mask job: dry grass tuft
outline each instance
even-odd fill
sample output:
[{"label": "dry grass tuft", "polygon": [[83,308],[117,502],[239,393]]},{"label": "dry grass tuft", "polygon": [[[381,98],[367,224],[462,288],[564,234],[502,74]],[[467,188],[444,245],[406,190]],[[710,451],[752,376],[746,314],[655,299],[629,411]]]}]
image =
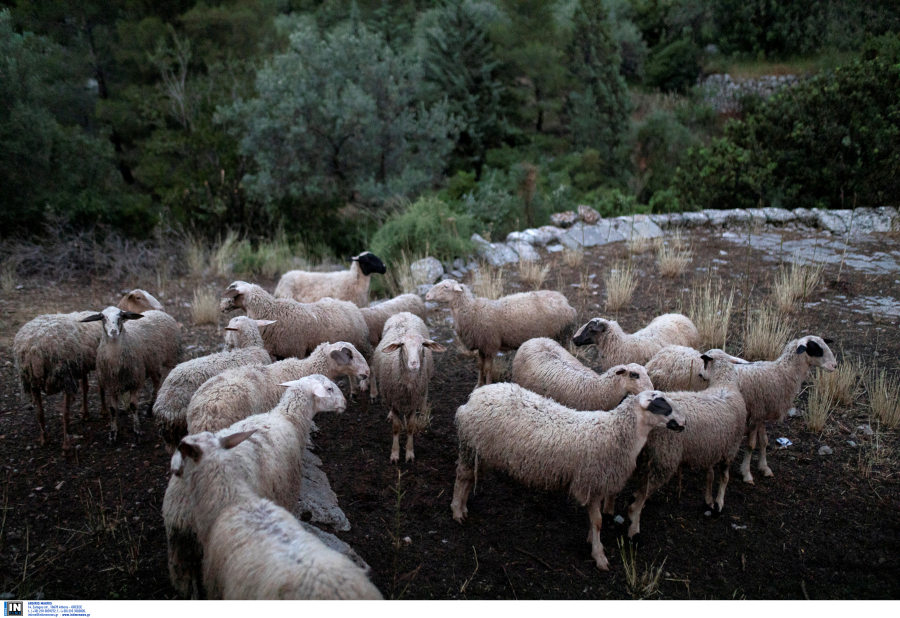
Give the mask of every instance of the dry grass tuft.
[{"label": "dry grass tuft", "polygon": [[685,273],[692,259],[692,252],[685,245],[680,230],[669,238],[667,242],[662,242],[658,245],[657,252],[657,262],[661,275],[671,278],[681,275]]},{"label": "dry grass tuft", "polygon": [[719,279],[714,286],[712,279],[707,279],[704,283],[693,285],[688,313],[690,318],[697,328],[701,338],[701,349],[707,350],[713,348],[724,349],[726,344],[731,313],[733,305],[734,293],[733,287],[726,298]]},{"label": "dry grass tuft", "polygon": [[839,364],[837,369],[830,373],[820,369],[816,378],[816,383],[822,390],[833,398],[836,404],[847,406],[853,403],[857,394],[859,378],[863,371],[859,362],[845,360]]},{"label": "dry grass tuft", "polygon": [[191,312],[195,325],[202,325],[206,324],[217,325],[219,320],[219,297],[215,292],[206,288],[197,288],[194,292],[191,307]]},{"label": "dry grass tuft", "polygon": [[872,414],[882,425],[890,429],[894,429],[900,426],[900,377],[889,375],[886,369],[873,369],[867,374],[865,379],[866,389]]},{"label": "dry grass tuft", "polygon": [[417,433],[425,433],[430,428],[432,419],[432,406],[430,401],[426,401],[423,412],[416,413],[413,418],[413,423]]},{"label": "dry grass tuft", "polygon": [[652,246],[652,242],[648,238],[641,236],[633,236],[627,243],[627,247],[629,254],[635,255],[644,253]]},{"label": "dry grass tuft", "polygon": [[519,273],[521,280],[531,286],[531,288],[536,290],[541,288],[549,273],[550,269],[550,264],[542,264],[536,261],[527,261],[519,259]]},{"label": "dry grass tuft", "polygon": [[772,295],[779,310],[784,313],[793,313],[797,308],[798,301],[806,298],[819,284],[824,267],[824,262],[813,265],[804,265],[794,262],[788,267],[784,266],[780,268],[773,288]]},{"label": "dry grass tuft", "polygon": [[620,538],[618,541],[627,587],[634,600],[646,599],[658,593],[659,581],[666,561],[665,557],[659,566],[655,566],[655,561],[643,570],[638,566],[636,549],[629,543]]},{"label": "dry grass tuft", "polygon": [[775,360],[779,356],[785,345],[789,341],[793,326],[792,322],[786,319],[776,311],[767,308],[763,308],[755,313],[751,319],[747,331],[744,335],[744,343],[742,357],[749,361],[762,360]]},{"label": "dry grass tuft", "polygon": [[188,269],[188,273],[191,277],[198,278],[202,277],[205,273],[207,267],[208,253],[205,243],[201,239],[188,235],[185,241],[185,262]]},{"label": "dry grass tuft", "polygon": [[231,230],[227,234],[224,240],[217,241],[213,247],[210,256],[210,266],[212,276],[226,276],[232,274],[232,266],[237,254],[239,247],[239,234],[235,231]]},{"label": "dry grass tuft", "polygon": [[629,261],[622,261],[614,264],[610,271],[604,277],[607,292],[606,307],[606,311],[617,312],[630,302],[638,284],[632,265]]},{"label": "dry grass tuft", "polygon": [[815,432],[820,432],[824,429],[827,419],[836,407],[837,403],[832,392],[821,382],[822,374],[821,372],[814,377],[812,386],[810,390],[807,405],[807,410],[804,416],[808,430]]},{"label": "dry grass tuft", "polygon": [[395,297],[402,294],[409,293],[415,293],[417,286],[410,267],[412,263],[425,256],[410,256],[405,251],[401,250],[400,258],[390,264],[386,274],[381,278],[387,287],[391,297]]},{"label": "dry grass tuft", "polygon": [[504,295],[505,281],[503,268],[495,268],[486,262],[480,262],[478,269],[474,276],[472,288],[475,295],[487,298],[491,300],[496,300]]},{"label": "dry grass tuft", "polygon": [[16,289],[17,281],[17,268],[15,263],[11,260],[7,260],[0,267],[0,291],[5,294],[11,294]]},{"label": "dry grass tuft", "polygon": [[567,247],[562,252],[563,262],[572,269],[579,266],[584,262],[584,253],[583,249],[571,249]]}]

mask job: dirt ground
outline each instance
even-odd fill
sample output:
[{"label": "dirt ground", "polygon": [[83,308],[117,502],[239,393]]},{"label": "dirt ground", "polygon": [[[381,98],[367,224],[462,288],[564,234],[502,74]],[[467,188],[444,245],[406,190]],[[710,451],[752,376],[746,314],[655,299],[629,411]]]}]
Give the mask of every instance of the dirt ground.
[{"label": "dirt ground", "polygon": [[[339,535],[372,566],[372,579],[387,599],[618,599],[644,596],[628,585],[618,540],[625,528],[604,527],[602,536],[612,570],[600,573],[591,560],[586,509],[562,493],[528,489],[498,471],[480,477],[464,526],[452,521],[450,507],[457,453],[453,417],[476,383],[475,361],[448,343],[430,388],[432,420],[428,431],[416,439],[416,462],[397,466],[389,463],[391,429],[382,405],[351,404],[343,415],[318,415],[317,452],[353,528]],[[756,475],[756,486],[743,484],[735,462],[722,517],[705,517],[702,507],[703,474],[688,470],[649,499],[642,518],[643,547],[637,550],[636,567],[640,573],[662,564],[656,599],[897,599],[900,595],[900,486],[898,432],[878,429],[875,436],[854,435],[859,425],[873,424],[863,391],[852,406],[835,411],[822,434],[809,433],[801,415],[769,428],[771,479]],[[0,326],[2,398],[0,402],[0,520],[0,591],[14,598],[84,599],[175,599],[168,577],[165,535],[160,512],[170,461],[149,419],[145,441],[135,442],[126,418],[117,445],[109,445],[92,379],[89,421],[72,420],[78,448],[68,457],[61,452],[60,396],[47,398],[49,447],[38,446],[36,414],[22,402],[10,350],[16,330],[37,314],[101,308],[114,303],[125,289],[140,286],[158,292],[150,281],[82,284],[59,281],[25,281],[22,289],[0,298]],[[660,279],[652,250],[633,257],[640,281],[632,302],[617,315],[626,332],[639,328],[659,313],[679,310],[693,283],[712,272],[737,293],[727,351],[739,354],[745,307],[766,304],[776,267],[753,250],[704,231],[689,235],[695,257],[687,274],[671,279]],[[898,296],[900,274],[869,276],[844,267],[840,281],[831,265],[796,321],[793,337],[808,333],[834,338],[837,358],[861,357],[866,365],[886,367],[896,376],[900,364],[900,337],[896,318],[850,312],[841,300],[858,296]],[[582,323],[603,313],[603,275],[611,261],[627,255],[621,243],[587,250],[582,266],[566,267],[558,254],[544,256],[553,266],[543,287],[566,292]],[[217,351],[222,339],[220,326],[193,327],[188,304],[197,281],[170,281],[164,306],[183,324],[185,359]],[[453,338],[447,312],[439,308],[429,316],[434,338],[444,344]],[[883,238],[856,248],[862,251],[897,251],[897,241]],[[525,290],[512,267],[507,272],[507,292]],[[616,512],[624,515],[628,490],[619,497]],[[783,435],[794,443],[783,450],[773,441]],[[228,280],[201,282],[222,291]],[[823,443],[834,449],[832,455],[817,455]],[[571,287],[583,281],[596,282],[597,288]],[[797,408],[804,411],[806,395],[801,393]],[[257,281],[271,291],[275,282]]]}]

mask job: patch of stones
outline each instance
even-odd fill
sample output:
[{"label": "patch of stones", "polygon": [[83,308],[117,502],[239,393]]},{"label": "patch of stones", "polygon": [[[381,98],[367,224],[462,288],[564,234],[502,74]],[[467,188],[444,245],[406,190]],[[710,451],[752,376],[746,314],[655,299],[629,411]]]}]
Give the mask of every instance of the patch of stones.
[{"label": "patch of stones", "polygon": [[801,80],[797,75],[777,75],[762,76],[758,78],[736,80],[728,74],[715,74],[707,77],[700,85],[705,102],[711,106],[717,113],[735,113],[741,110],[741,99],[748,94],[755,94],[766,99],[783,87],[796,85]]}]

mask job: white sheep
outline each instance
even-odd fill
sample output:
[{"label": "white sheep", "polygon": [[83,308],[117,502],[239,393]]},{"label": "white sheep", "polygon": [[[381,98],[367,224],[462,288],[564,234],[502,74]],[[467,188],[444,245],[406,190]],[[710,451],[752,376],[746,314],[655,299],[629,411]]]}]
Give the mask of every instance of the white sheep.
[{"label": "white sheep", "polygon": [[157,418],[157,427],[166,445],[167,450],[171,453],[187,432],[187,410],[192,397],[199,388],[209,379],[229,369],[242,366],[258,366],[271,364],[271,359],[264,346],[258,329],[274,323],[267,320],[253,320],[244,316],[239,316],[232,319],[226,329],[226,336],[233,334],[238,348],[190,360],[177,365],[168,375],[160,389],[153,407],[153,411]]},{"label": "white sheep", "polygon": [[601,375],[586,367],[557,342],[547,338],[536,338],[525,342],[518,350],[513,361],[512,374],[513,382],[540,395],[553,399],[564,406],[579,410],[609,410],[617,406],[627,395],[653,390],[654,386],[643,367],[637,364],[619,365],[613,367]]},{"label": "white sheep", "polygon": [[416,294],[404,294],[382,302],[376,305],[362,308],[361,311],[367,324],[369,331],[370,342],[372,346],[377,346],[381,339],[385,324],[390,317],[404,311],[411,313],[424,320],[426,316],[426,307],[421,297]]},{"label": "white sheep", "polygon": [[573,341],[577,347],[595,343],[600,354],[601,366],[604,371],[615,365],[633,363],[644,365],[662,348],[672,345],[680,345],[690,347],[698,347],[700,339],[698,331],[689,318],[679,314],[665,314],[653,319],[648,326],[632,334],[626,334],[617,322],[601,318],[594,318],[585,324],[576,332]]},{"label": "white sheep", "polygon": [[[97,352],[97,367],[100,386],[110,393],[112,404],[112,412],[110,422],[110,441],[116,441],[118,432],[117,411],[120,395],[130,395],[129,409],[133,419],[135,435],[142,435],[137,409],[137,397],[147,378],[151,380],[153,387],[147,413],[151,413],[161,382],[177,363],[181,345],[179,326],[172,317],[162,311],[152,310],[142,314],[120,310],[116,307],[109,307],[102,312],[87,316],[81,322],[102,321],[102,337]],[[132,322],[126,328],[126,321]]]},{"label": "white sheep", "polygon": [[829,373],[837,368],[836,359],[827,344],[833,341],[815,336],[806,336],[786,344],[779,358],[774,361],[762,361],[736,365],[742,393],[748,408],[748,445],[741,467],[744,482],[754,483],[750,468],[752,452],[758,442],[760,447],[758,468],[766,477],[774,475],[766,462],[766,449],[768,442],[766,431],[766,422],[780,422],[784,419],[811,367],[820,367]]},{"label": "white sheep", "polygon": [[[80,322],[93,312],[76,312],[67,314],[51,314],[41,315],[28,322],[16,333],[13,344],[13,355],[23,395],[28,396],[37,412],[40,444],[47,445],[48,439],[45,422],[42,394],[53,395],[62,391],[63,450],[71,449],[69,433],[70,410],[73,396],[77,393],[80,382],[82,393],[82,419],[88,419],[88,374],[96,368],[97,349],[100,342],[102,328],[96,324],[84,324]],[[101,389],[101,408],[105,411],[105,391]]]},{"label": "white sheep", "polygon": [[591,524],[589,540],[598,569],[609,570],[600,537],[603,500],[611,500],[624,486],[635,467],[636,459],[652,428],[663,425],[675,431],[684,431],[684,416],[670,405],[665,394],[657,391],[648,391],[629,397],[611,412],[583,412],[572,410],[514,384],[504,383],[477,388],[470,396],[468,402],[457,410],[456,419],[459,441],[459,455],[452,507],[453,518],[461,523],[468,513],[466,503],[479,467],[499,468],[526,485],[547,489],[566,489],[582,506],[587,506]]},{"label": "white sheep", "polygon": [[[240,432],[254,433],[249,446],[235,453],[236,460],[231,464],[245,474],[254,493],[272,500],[283,508],[294,509],[299,498],[302,482],[303,458],[313,417],[317,412],[328,411],[343,412],[347,402],[335,384],[320,374],[279,385],[283,394],[277,406],[269,412],[248,417],[216,433],[221,438]],[[201,563],[203,552],[196,535],[188,487],[182,476],[184,461],[177,452],[172,461],[172,474],[164,498],[162,510],[167,536],[170,578],[173,584],[183,595],[198,598],[203,596],[201,581]]]},{"label": "white sheep", "polygon": [[426,295],[426,301],[449,302],[456,332],[462,341],[469,349],[478,351],[478,386],[491,383],[493,360],[498,351],[515,349],[527,340],[537,337],[557,337],[574,324],[576,313],[563,294],[552,291],[535,291],[505,296],[496,301],[475,296],[469,287],[448,279],[434,286]]},{"label": "white sheep", "polygon": [[[645,365],[648,375],[658,389],[665,392],[684,391],[703,391],[707,386],[707,382],[700,374],[704,365],[700,351],[684,346],[667,346],[655,354]],[[745,360],[735,357],[729,356],[733,364],[747,364]]]},{"label": "white sheep", "polygon": [[217,431],[251,415],[267,412],[276,406],[283,392],[279,384],[315,374],[321,374],[332,380],[344,375],[364,380],[369,377],[370,371],[365,359],[352,344],[345,342],[320,344],[309,357],[301,360],[292,358],[262,366],[244,366],[227,370],[206,381],[191,398],[187,411],[188,433],[198,433],[204,431]]},{"label": "white sheep", "polygon": [[289,271],[282,276],[274,292],[276,298],[292,299],[302,303],[312,303],[326,297],[352,302],[361,308],[368,306],[368,296],[371,273],[385,274],[386,268],[382,261],[372,253],[367,251],[351,258],[351,266],[349,270],[334,272],[313,272],[297,270]]},{"label": "white sheep", "polygon": [[203,549],[203,581],[208,597],[218,599],[379,599],[381,595],[368,579],[362,569],[345,556],[327,547],[313,535],[306,532],[290,512],[254,492],[252,473],[235,464],[234,450],[255,433],[248,431],[222,437],[206,432],[185,437],[179,446],[178,463],[188,488],[197,535]]},{"label": "white sheep", "polygon": [[445,352],[445,348],[431,339],[427,327],[421,318],[408,312],[401,312],[389,318],[384,327],[383,336],[375,351],[372,370],[380,386],[380,390],[385,406],[390,410],[389,417],[392,421],[393,438],[390,462],[395,463],[399,461],[399,436],[401,425],[405,426],[407,434],[405,461],[414,460],[413,437],[418,427],[417,416],[426,414],[429,382],[434,372],[433,352]]},{"label": "white sheep", "polygon": [[[665,392],[666,397],[685,417],[685,431],[678,434],[657,429],[651,431],[645,446],[639,458],[635,479],[637,487],[628,511],[630,522],[628,536],[636,544],[640,542],[640,516],[647,498],[670,479],[682,467],[700,468],[707,471],[705,498],[705,506],[716,515],[724,509],[724,497],[729,478],[729,467],[739,451],[747,421],[747,409],[739,388],[737,372],[730,356],[719,350],[711,350],[701,355],[702,371],[710,386],[701,392]],[[712,490],[716,467],[720,476],[718,494],[713,501]]]},{"label": "white sheep", "polygon": [[140,289],[134,289],[124,295],[116,307],[124,311],[129,311],[137,313],[143,313],[150,310],[164,311],[162,304],[147,291]]}]

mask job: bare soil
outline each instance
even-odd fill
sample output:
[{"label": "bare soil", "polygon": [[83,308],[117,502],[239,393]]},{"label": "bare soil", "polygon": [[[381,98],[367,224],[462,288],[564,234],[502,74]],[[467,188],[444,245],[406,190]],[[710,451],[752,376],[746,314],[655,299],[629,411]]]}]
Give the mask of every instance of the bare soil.
[{"label": "bare soil", "polygon": [[[343,415],[320,414],[314,444],[353,528],[339,535],[371,565],[373,581],[388,599],[631,599],[618,541],[625,528],[604,527],[603,540],[612,568],[599,573],[589,555],[587,510],[563,493],[532,490],[495,471],[482,476],[469,503],[469,518],[463,526],[451,520],[450,505],[457,455],[453,416],[476,382],[475,360],[448,343],[448,353],[437,355],[437,371],[431,387],[432,424],[416,441],[416,462],[397,466],[389,463],[391,429],[382,404],[352,403]],[[655,596],[668,599],[897,599],[900,595],[900,488],[898,431],[878,430],[875,437],[857,435],[857,426],[871,423],[866,395],[862,391],[853,405],[834,412],[822,434],[810,433],[800,415],[769,428],[771,479],[757,474],[755,486],[743,484],[735,462],[724,513],[716,520],[702,513],[703,474],[688,470],[649,499],[642,520],[643,547],[637,551],[637,570],[664,563]],[[46,398],[51,445],[38,446],[36,414],[21,399],[10,350],[16,330],[37,314],[101,308],[115,303],[125,288],[139,286],[158,291],[149,281],[83,285],[60,281],[27,281],[23,288],[0,298],[0,340],[6,353],[0,367],[0,521],[0,591],[18,598],[79,599],[175,599],[168,577],[165,538],[160,508],[168,478],[168,458],[150,419],[146,423],[148,438],[135,443],[127,418],[121,426],[119,443],[110,446],[94,388],[90,396],[90,420],[71,422],[78,448],[68,457],[61,450],[60,396]],[[689,235],[695,257],[687,274],[671,279],[659,278],[653,250],[632,257],[641,280],[633,299],[616,317],[627,331],[635,330],[660,313],[680,310],[692,284],[707,277],[707,269],[737,291],[728,351],[739,354],[746,307],[766,304],[776,268],[750,249],[722,239],[707,231]],[[795,316],[794,337],[809,333],[834,338],[838,359],[853,356],[898,373],[900,346],[896,319],[849,312],[838,297],[899,295],[898,275],[866,276],[829,266],[807,309]],[[566,267],[558,254],[545,256],[554,264],[544,288],[562,290],[579,312],[579,323],[603,313],[603,274],[612,260],[627,257],[623,243],[587,250],[582,266]],[[193,327],[188,304],[197,281],[168,282],[165,306],[183,325],[186,358],[215,352],[222,340],[220,326]],[[437,308],[430,319],[433,336],[442,343],[453,339],[447,312]],[[526,289],[512,268],[508,270],[507,293]],[[870,250],[897,250],[897,241],[881,238]],[[620,496],[616,511],[624,516],[628,490]],[[784,435],[794,444],[782,450],[773,440]],[[597,288],[575,288],[583,280],[598,284]],[[202,282],[224,290],[225,280]],[[833,455],[816,454],[827,443]],[[796,406],[805,411],[805,393]],[[275,282],[259,281],[271,291]]]}]

